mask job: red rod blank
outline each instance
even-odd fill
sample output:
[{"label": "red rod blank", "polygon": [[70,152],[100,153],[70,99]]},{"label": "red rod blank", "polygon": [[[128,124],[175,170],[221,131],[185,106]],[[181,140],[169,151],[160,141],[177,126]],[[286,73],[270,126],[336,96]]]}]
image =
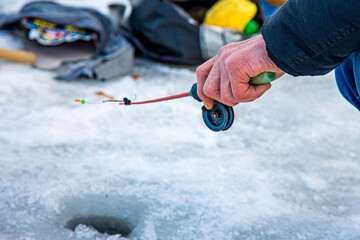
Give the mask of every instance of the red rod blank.
[{"label": "red rod blank", "polygon": [[191,93],[188,92],[184,93],[167,97],[155,99],[146,101],[136,102],[131,102],[127,104],[123,102],[118,104],[121,105],[135,105],[151,103],[166,101],[176,99],[182,98],[190,96],[190,94]]}]

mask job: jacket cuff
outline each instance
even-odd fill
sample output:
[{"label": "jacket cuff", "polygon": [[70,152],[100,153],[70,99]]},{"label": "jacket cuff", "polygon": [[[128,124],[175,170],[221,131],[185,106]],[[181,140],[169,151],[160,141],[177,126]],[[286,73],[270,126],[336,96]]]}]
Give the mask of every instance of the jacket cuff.
[{"label": "jacket cuff", "polygon": [[275,56],[278,54],[276,52],[278,41],[276,41],[279,35],[275,32],[269,29],[271,24],[267,24],[269,19],[265,22],[265,23],[261,30],[261,33],[265,42],[266,46],[266,50],[270,59],[271,59],[278,68],[287,73],[293,76],[299,76],[304,75],[296,71],[291,67],[279,58]]}]

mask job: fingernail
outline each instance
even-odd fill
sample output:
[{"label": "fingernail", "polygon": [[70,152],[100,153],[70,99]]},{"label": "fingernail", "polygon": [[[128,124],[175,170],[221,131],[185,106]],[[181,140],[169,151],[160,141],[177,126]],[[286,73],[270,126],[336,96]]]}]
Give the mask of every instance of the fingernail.
[{"label": "fingernail", "polygon": [[205,107],[209,110],[210,110],[210,108],[207,103],[204,102]]}]

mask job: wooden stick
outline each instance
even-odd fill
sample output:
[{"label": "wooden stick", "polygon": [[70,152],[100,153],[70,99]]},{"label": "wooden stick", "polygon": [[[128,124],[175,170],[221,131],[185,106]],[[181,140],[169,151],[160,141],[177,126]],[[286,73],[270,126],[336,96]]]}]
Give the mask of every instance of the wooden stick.
[{"label": "wooden stick", "polygon": [[19,50],[15,50],[3,49],[0,48],[0,59],[2,59],[10,61],[18,62],[22,63],[35,64],[36,60],[36,56],[34,53],[26,51]]}]

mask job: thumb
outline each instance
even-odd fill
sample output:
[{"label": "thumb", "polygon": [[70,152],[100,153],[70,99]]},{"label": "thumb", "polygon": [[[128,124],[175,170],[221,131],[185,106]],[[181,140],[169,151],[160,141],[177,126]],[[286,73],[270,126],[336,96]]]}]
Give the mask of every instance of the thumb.
[{"label": "thumb", "polygon": [[204,103],[204,107],[205,105],[206,109],[211,110],[213,108],[214,104],[214,100],[207,97],[204,97],[203,101]]}]

